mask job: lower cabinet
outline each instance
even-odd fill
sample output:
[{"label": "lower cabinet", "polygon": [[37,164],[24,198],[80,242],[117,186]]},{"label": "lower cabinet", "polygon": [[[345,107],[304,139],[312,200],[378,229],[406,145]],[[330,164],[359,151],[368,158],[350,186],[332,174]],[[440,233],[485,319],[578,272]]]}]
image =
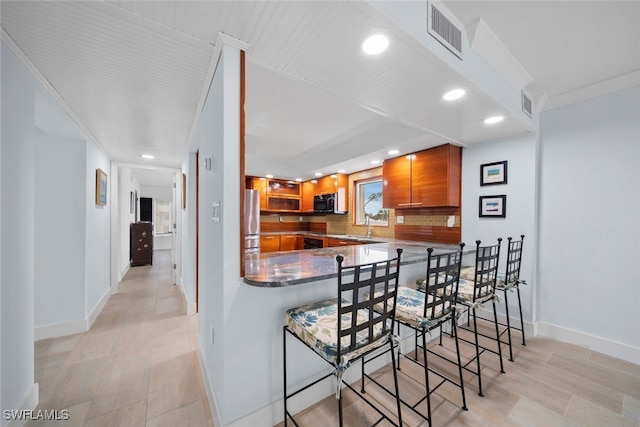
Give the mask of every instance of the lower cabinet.
[{"label": "lower cabinet", "polygon": [[343,246],[356,245],[363,244],[363,242],[358,242],[360,241],[341,239],[331,238],[327,238],[327,246],[330,247]]},{"label": "lower cabinet", "polygon": [[130,250],[131,266],[137,266],[151,264],[153,263],[153,225],[149,222],[143,222],[139,223],[132,223],[130,226]]},{"label": "lower cabinet", "polygon": [[280,235],[260,235],[260,251],[263,253],[272,252],[276,252],[280,250]]},{"label": "lower cabinet", "polygon": [[280,235],[280,251],[287,251],[296,250],[297,248],[297,237],[299,237],[295,234],[282,234],[284,235]]}]

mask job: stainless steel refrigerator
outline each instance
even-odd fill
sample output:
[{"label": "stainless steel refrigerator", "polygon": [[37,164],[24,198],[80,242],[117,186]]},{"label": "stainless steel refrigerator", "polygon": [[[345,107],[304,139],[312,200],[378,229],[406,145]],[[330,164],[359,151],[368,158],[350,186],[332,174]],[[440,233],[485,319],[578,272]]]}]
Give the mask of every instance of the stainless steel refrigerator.
[{"label": "stainless steel refrigerator", "polygon": [[245,192],[245,253],[256,253],[260,251],[260,194],[258,190],[253,190],[247,189]]}]

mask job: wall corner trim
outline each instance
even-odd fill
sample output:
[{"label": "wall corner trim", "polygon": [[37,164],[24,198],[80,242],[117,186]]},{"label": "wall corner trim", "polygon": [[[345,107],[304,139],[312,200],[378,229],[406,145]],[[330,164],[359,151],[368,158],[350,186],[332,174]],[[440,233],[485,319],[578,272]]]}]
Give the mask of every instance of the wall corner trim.
[{"label": "wall corner trim", "polygon": [[[35,410],[39,403],[39,383],[35,383],[31,389],[26,396],[20,409],[21,410]],[[25,420],[13,420],[8,423],[6,427],[16,427],[25,425]]]}]

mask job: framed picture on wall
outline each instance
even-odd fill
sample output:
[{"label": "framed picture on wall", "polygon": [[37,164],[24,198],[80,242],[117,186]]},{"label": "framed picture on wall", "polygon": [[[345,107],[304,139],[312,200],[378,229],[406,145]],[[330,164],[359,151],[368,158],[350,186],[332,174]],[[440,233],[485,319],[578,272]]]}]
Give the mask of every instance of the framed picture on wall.
[{"label": "framed picture on wall", "polygon": [[134,214],[135,212],[135,206],[136,202],[135,199],[135,195],[133,191],[131,191],[130,194],[130,214]]},{"label": "framed picture on wall", "polygon": [[490,163],[486,164],[482,164],[480,168],[480,185],[482,186],[502,184],[507,184],[507,161],[501,161],[499,162]]},{"label": "framed picture on wall", "polygon": [[494,195],[490,196],[479,196],[479,217],[485,217],[506,218],[506,195]]},{"label": "framed picture on wall", "polygon": [[105,206],[107,203],[107,174],[99,168],[96,171],[96,198],[95,203],[99,206]]},{"label": "framed picture on wall", "polygon": [[186,209],[186,185],[187,181],[186,174],[183,173],[182,176],[182,209]]}]

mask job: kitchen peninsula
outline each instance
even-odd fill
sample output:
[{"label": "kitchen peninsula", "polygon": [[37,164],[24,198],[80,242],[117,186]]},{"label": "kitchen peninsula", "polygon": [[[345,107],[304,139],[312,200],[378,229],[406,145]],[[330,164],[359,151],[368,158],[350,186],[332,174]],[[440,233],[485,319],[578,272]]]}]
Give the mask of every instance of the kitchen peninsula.
[{"label": "kitchen peninsula", "polygon": [[[401,266],[405,266],[425,262],[427,258],[427,247],[433,247],[436,253],[458,250],[458,245],[389,239],[378,239],[386,241],[355,245],[280,252],[247,254],[245,262],[246,273],[244,280],[246,284],[259,287],[283,287],[297,285],[337,277],[337,270],[336,255],[342,255],[345,259],[345,265],[351,265],[383,261],[395,256],[397,247],[403,249]],[[413,268],[409,269],[411,276],[418,276],[425,266],[421,266],[417,271]],[[407,277],[402,270],[401,277]]]}]

